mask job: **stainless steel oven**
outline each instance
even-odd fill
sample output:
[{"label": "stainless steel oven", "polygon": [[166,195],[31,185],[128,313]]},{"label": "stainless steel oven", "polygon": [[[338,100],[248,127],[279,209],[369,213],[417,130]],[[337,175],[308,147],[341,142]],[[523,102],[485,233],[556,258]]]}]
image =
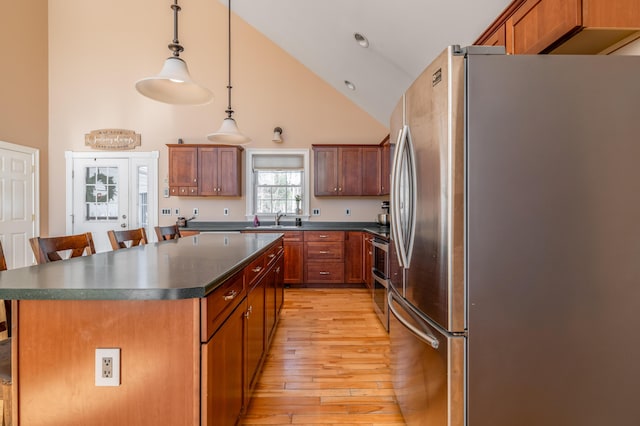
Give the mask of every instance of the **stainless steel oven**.
[{"label": "stainless steel oven", "polygon": [[372,258],[373,294],[373,305],[374,309],[385,329],[388,331],[389,327],[389,315],[387,303],[389,260],[389,243],[383,239],[375,238],[372,241],[373,249]]}]

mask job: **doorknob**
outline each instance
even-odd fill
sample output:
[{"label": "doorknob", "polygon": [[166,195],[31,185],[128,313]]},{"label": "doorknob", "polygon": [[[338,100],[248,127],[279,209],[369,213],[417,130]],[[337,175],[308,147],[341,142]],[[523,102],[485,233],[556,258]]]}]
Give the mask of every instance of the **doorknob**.
[{"label": "doorknob", "polygon": [[127,227],[126,223],[122,223],[120,226],[122,227],[120,228],[126,228]]}]

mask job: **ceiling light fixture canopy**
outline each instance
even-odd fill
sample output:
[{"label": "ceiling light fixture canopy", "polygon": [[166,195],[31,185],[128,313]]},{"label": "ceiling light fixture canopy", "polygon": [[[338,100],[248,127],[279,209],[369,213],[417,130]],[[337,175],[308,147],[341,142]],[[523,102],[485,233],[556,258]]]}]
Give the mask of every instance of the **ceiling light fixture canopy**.
[{"label": "ceiling light fixture canopy", "polygon": [[181,9],[178,4],[178,0],[174,0],[174,4],[170,5],[174,15],[174,34],[173,41],[167,46],[172,52],[172,56],[166,59],[162,68],[158,75],[137,81],[135,86],[139,93],[145,96],[158,101],[170,104],[185,105],[199,105],[209,103],[213,98],[213,93],[208,89],[193,81],[190,76],[186,62],[178,56],[184,49],[180,43],[178,37],[178,13]]},{"label": "ceiling light fixture canopy", "polygon": [[231,0],[228,0],[228,83],[227,87],[228,91],[228,106],[226,110],[227,116],[223,121],[221,127],[214,133],[207,135],[207,139],[215,142],[229,144],[235,144],[240,145],[249,143],[251,139],[240,132],[236,122],[232,116],[234,112],[231,105],[231,91],[232,87],[231,82]]}]

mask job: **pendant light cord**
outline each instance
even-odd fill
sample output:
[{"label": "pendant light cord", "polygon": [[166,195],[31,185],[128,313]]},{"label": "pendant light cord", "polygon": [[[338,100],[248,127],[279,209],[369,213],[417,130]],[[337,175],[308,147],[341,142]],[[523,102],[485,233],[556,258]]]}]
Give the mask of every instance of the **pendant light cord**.
[{"label": "pendant light cord", "polygon": [[173,57],[179,57],[179,55],[184,49],[180,44],[178,37],[178,13],[181,9],[178,4],[178,0],[175,0],[173,5],[171,5],[171,9],[173,10],[174,14],[174,33],[172,43],[167,46],[173,53]]},{"label": "pendant light cord", "polygon": [[225,112],[228,114],[228,118],[232,118],[233,111],[231,105],[231,91],[232,87],[231,82],[231,0],[228,0],[228,87],[227,85],[228,91],[228,107]]}]

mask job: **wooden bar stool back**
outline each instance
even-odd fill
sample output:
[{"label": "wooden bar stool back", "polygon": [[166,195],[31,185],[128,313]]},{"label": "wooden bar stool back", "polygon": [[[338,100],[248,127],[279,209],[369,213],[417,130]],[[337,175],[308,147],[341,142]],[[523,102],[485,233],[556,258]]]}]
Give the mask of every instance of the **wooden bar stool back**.
[{"label": "wooden bar stool back", "polygon": [[[10,309],[5,309],[5,300],[0,300],[0,320],[4,329],[0,334],[0,383],[1,387],[0,398],[0,409],[1,423],[3,426],[8,425],[12,425],[12,419],[11,415],[12,409],[12,385],[11,362],[11,339],[9,335],[10,319]],[[0,244],[0,271],[7,270],[6,261],[1,243]]]},{"label": "wooden bar stool back", "polygon": [[146,232],[144,228],[137,228],[139,229],[123,230],[122,231],[110,230],[108,231],[108,235],[111,245],[114,250],[147,244],[147,239]]},{"label": "wooden bar stool back", "polygon": [[95,254],[95,248],[91,232],[67,236],[51,237],[38,237],[30,238],[30,243],[37,263],[40,264],[76,257]]},{"label": "wooden bar stool back", "polygon": [[179,228],[177,225],[171,225],[167,226],[157,226],[154,228],[157,236],[158,241],[170,240],[180,238],[181,236]]}]

